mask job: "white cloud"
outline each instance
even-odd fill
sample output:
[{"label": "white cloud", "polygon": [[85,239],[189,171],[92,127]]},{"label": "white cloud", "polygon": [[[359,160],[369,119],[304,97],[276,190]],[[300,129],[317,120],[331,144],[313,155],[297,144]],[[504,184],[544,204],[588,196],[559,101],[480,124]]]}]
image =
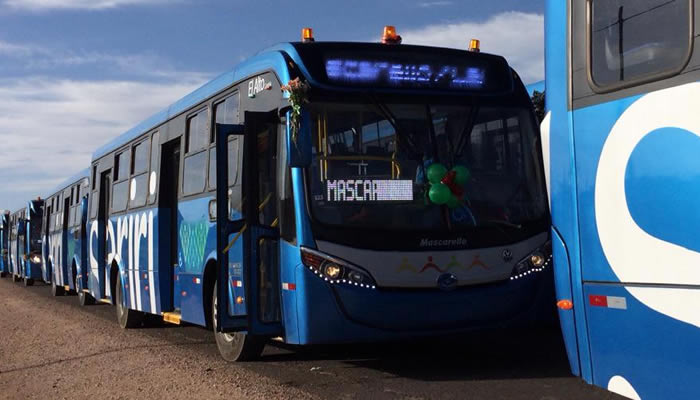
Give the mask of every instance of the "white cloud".
[{"label": "white cloud", "polygon": [[428,8],[444,6],[449,6],[454,4],[453,1],[449,1],[439,0],[437,1],[428,1],[419,3],[418,6],[422,8]]},{"label": "white cloud", "polygon": [[123,6],[167,4],[174,2],[171,0],[5,0],[0,4],[16,9],[35,11],[62,9],[98,10],[114,8]]},{"label": "white cloud", "polygon": [[0,183],[0,207],[15,209],[21,206],[28,199],[41,195],[67,177],[89,166],[91,155],[95,149],[159,110],[164,108],[203,83],[203,77],[198,74],[181,74],[180,78],[160,83],[152,83],[128,81],[96,81],[58,80],[46,77],[33,77],[18,79],[0,79]]},{"label": "white cloud", "polygon": [[516,12],[506,12],[494,16],[483,22],[466,22],[431,25],[418,29],[400,32],[404,43],[467,49],[470,38],[478,38],[481,42],[481,51],[504,56],[526,84],[544,79],[544,16],[539,14]]}]

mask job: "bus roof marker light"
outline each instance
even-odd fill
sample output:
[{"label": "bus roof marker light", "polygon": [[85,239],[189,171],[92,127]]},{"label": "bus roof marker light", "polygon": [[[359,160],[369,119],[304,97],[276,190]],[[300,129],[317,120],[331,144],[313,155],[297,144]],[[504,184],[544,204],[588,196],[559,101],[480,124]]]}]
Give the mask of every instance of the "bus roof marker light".
[{"label": "bus roof marker light", "polygon": [[469,49],[467,49],[471,52],[480,52],[480,40],[476,39],[471,39],[469,45]]},{"label": "bus roof marker light", "polygon": [[383,27],[383,33],[381,41],[384,44],[401,44],[402,40],[401,36],[397,34],[395,26],[388,25]]},{"label": "bus roof marker light", "polygon": [[306,27],[302,28],[302,42],[304,43],[308,43],[315,42],[315,40],[313,34],[313,29],[309,27]]}]

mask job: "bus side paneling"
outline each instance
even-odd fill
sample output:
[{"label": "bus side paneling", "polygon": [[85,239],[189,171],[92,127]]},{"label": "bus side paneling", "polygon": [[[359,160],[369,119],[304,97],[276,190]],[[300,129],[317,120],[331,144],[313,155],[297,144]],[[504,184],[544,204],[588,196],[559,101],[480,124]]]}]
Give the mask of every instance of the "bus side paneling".
[{"label": "bus side paneling", "polygon": [[[586,354],[590,354],[592,369],[590,379],[584,371],[583,376],[593,383],[629,397],[656,398],[690,398],[697,394],[697,377],[700,373],[696,360],[700,355],[700,318],[696,308],[700,301],[700,274],[695,269],[700,261],[700,246],[695,229],[698,223],[697,205],[700,171],[697,155],[700,150],[700,122],[697,118],[697,100],[700,96],[700,74],[695,71],[700,63],[700,54],[692,56],[682,72],[625,88],[594,92],[588,76],[586,29],[586,2],[572,2],[572,104],[568,115],[572,122],[569,129],[573,136],[578,203],[575,210],[578,214],[580,241],[580,277],[575,264],[571,266],[574,290],[584,298],[575,305],[585,310],[585,316],[576,313],[577,327],[585,327],[589,344],[579,343],[582,362]],[[553,180],[553,201],[557,194],[557,183]],[[649,24],[646,28],[651,31],[661,25]],[[566,241],[570,249],[578,243]]]},{"label": "bus side paneling", "polygon": [[575,355],[569,359],[572,372],[591,382],[591,377],[586,328],[585,324],[573,322],[585,320],[584,300],[580,290],[572,290],[572,282],[581,282],[580,270],[579,235],[574,159],[574,144],[571,127],[571,116],[567,107],[569,93],[568,89],[567,34],[568,25],[562,22],[568,20],[567,2],[551,0],[546,3],[546,18],[545,22],[546,38],[546,103],[547,113],[542,125],[543,140],[544,154],[549,153],[549,166],[545,159],[545,168],[549,169],[549,179],[550,205],[554,235],[553,248],[555,284],[557,300],[571,300],[574,305],[573,310],[559,310],[560,322],[568,354]]}]

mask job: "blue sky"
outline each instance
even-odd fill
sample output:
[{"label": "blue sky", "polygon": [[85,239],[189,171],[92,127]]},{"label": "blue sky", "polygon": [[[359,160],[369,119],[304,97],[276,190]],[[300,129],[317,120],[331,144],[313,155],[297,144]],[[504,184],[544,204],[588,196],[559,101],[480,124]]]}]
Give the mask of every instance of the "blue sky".
[{"label": "blue sky", "polygon": [[17,209],[28,199],[44,194],[64,178],[89,165],[90,155],[95,148],[249,56],[274,43],[298,40],[302,26],[312,26],[318,40],[377,41],[383,25],[394,24],[406,43],[412,43],[464,48],[472,36],[482,40],[482,51],[505,55],[527,83],[543,79],[543,1],[399,0],[384,2],[373,0],[334,1],[208,0],[0,0],[0,208]]}]

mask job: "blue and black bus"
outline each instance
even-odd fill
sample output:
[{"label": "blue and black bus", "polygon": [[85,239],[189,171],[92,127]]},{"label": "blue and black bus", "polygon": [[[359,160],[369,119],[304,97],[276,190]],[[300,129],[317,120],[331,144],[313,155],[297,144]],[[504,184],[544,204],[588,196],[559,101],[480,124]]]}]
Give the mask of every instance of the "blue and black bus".
[{"label": "blue and black bus", "polygon": [[546,75],[547,113],[541,129],[550,179],[556,290],[560,308],[559,314],[572,371],[589,382],[633,399],[698,399],[700,370],[700,255],[698,202],[700,183],[700,115],[696,106],[700,101],[700,58],[695,51],[698,2],[690,0],[597,0],[575,1],[548,0],[546,8]]},{"label": "blue and black bus", "polygon": [[0,210],[0,277],[4,278],[9,274],[10,268],[8,259],[9,251],[9,225],[9,212],[4,211]]},{"label": "blue and black bus", "polygon": [[397,44],[397,36],[389,28],[386,43],[314,43],[308,34],[304,42],[275,45],[208,83],[96,151],[92,159],[88,227],[89,266],[88,291],[97,300],[115,304],[121,327],[138,327],[145,313],[162,315],[165,321],[213,327],[221,355],[229,361],[258,357],[267,339],[277,337],[290,344],[355,342],[458,332],[532,320],[538,300],[546,293],[550,254],[550,225],[539,134],[530,99],[518,75],[502,57],[478,52]]},{"label": "blue and black bus", "polygon": [[57,296],[66,293],[77,293],[82,305],[92,303],[92,298],[87,292],[87,253],[85,225],[86,221],[89,189],[89,169],[85,169],[61,184],[46,197],[45,204],[45,215],[42,229],[43,279],[52,286],[52,295]]},{"label": "blue and black bus", "polygon": [[10,216],[10,257],[11,273],[14,281],[23,280],[25,286],[29,286],[33,285],[35,280],[39,280],[42,278],[41,247],[41,230],[43,211],[43,200],[39,199],[29,201],[26,207],[17,211]]}]

